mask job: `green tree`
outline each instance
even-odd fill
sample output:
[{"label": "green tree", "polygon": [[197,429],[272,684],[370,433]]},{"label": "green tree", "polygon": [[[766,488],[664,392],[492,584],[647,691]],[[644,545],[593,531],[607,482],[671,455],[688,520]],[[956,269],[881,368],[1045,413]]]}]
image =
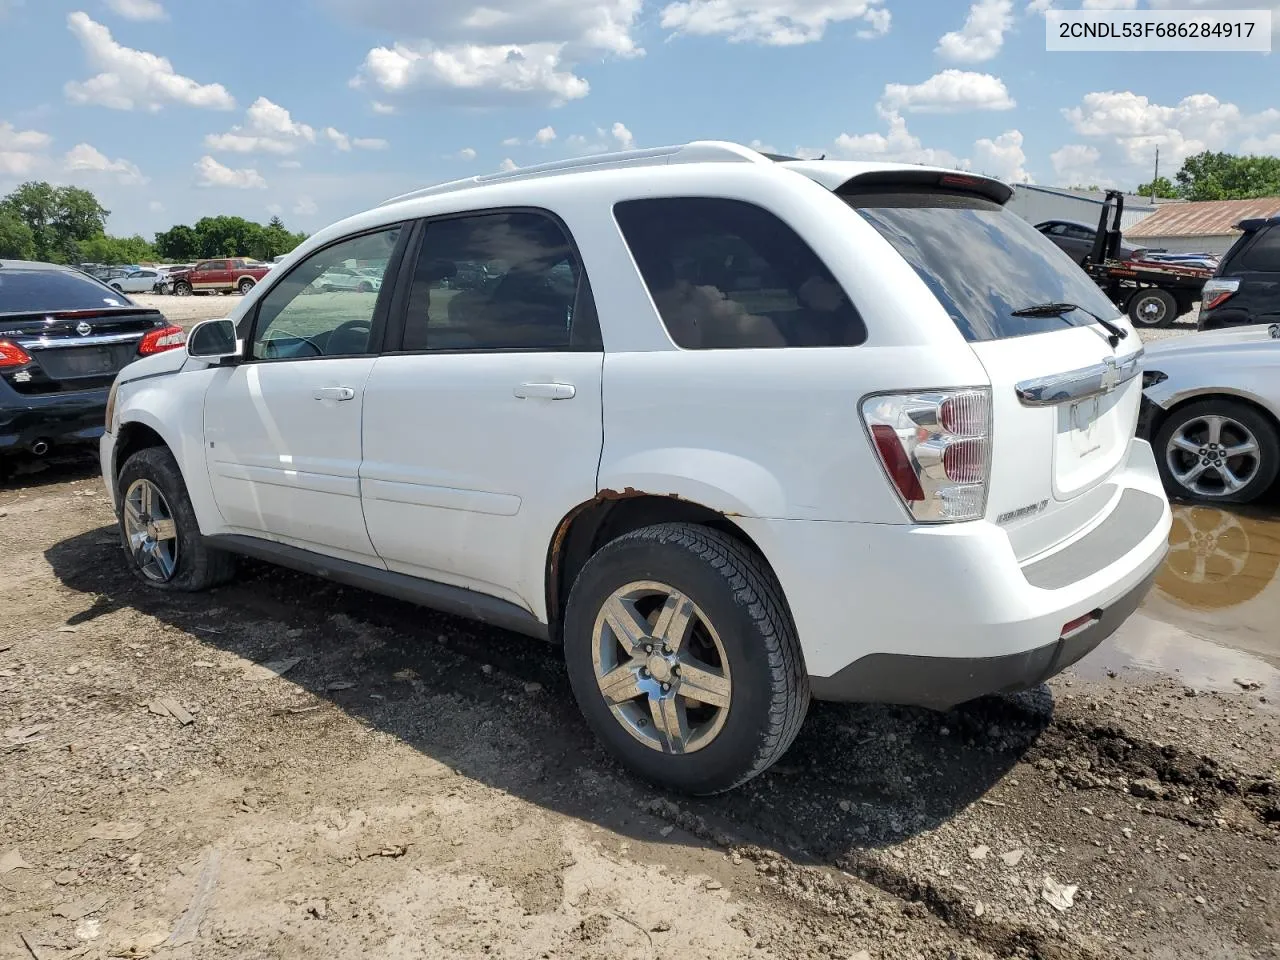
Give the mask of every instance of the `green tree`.
[{"label": "green tree", "polygon": [[1188,200],[1209,200],[1242,199],[1280,195],[1280,157],[1244,156],[1207,151],[1188,158],[1176,176],[1179,195]]},{"label": "green tree", "polygon": [[172,262],[182,262],[194,260],[200,256],[199,236],[193,228],[184,224],[178,224],[169,230],[155,234],[155,247],[159,257]]},{"label": "green tree", "polygon": [[83,262],[91,262],[113,264],[130,264],[153,260],[157,257],[155,248],[142,237],[137,235],[130,237],[114,237],[103,235],[77,244],[78,250],[78,259]]},{"label": "green tree", "polygon": [[1159,198],[1175,198],[1179,196],[1178,187],[1166,177],[1156,177],[1152,182],[1141,184],[1136,188],[1135,193],[1140,196],[1149,197],[1153,194]]},{"label": "green tree", "polygon": [[0,206],[0,258],[30,260],[35,258],[36,248],[34,236],[30,228],[18,215],[8,208]]},{"label": "green tree", "polygon": [[32,181],[22,184],[8,195],[0,203],[27,226],[33,237],[35,259],[61,263],[69,262],[76,257],[78,243],[103,235],[109,213],[91,192],[75,187],[55,187],[48,183]]}]

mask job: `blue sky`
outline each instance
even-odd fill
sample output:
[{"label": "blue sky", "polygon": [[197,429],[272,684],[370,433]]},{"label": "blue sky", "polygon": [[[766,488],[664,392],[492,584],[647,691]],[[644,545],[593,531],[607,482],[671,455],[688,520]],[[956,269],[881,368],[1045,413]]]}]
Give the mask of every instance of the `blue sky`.
[{"label": "blue sky", "polygon": [[[1170,175],[1182,157],[1206,148],[1280,155],[1280,61],[1263,54],[1129,53],[1045,53],[1043,9],[1057,7],[1234,9],[1251,5],[1239,0],[270,0],[0,0],[0,194],[27,178],[88,186],[111,208],[110,232],[148,234],[213,213],[235,213],[261,221],[278,212],[290,227],[309,231],[418,185],[600,150],[711,138],[753,143],[788,153],[959,165],[1018,181],[1133,185],[1148,178],[1157,146]],[[1280,31],[1277,0],[1253,0],[1270,8]]]}]

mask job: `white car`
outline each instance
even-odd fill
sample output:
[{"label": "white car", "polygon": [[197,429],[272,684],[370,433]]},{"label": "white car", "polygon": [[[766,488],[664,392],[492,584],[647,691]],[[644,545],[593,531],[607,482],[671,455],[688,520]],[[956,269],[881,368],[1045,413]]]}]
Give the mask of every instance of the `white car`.
[{"label": "white car", "polygon": [[363,268],[353,268],[343,265],[337,265],[322,273],[314,284],[317,291],[330,292],[350,292],[375,293],[382,288],[382,271]]},{"label": "white car", "polygon": [[[662,785],[698,794],[727,790],[768,768],[792,743],[812,698],[948,707],[983,695],[1032,687],[1087,654],[1138,606],[1164,557],[1171,516],[1149,445],[1136,439],[1142,347],[1124,318],[1067,256],[1004,206],[1011,188],[993,179],[916,166],[771,158],[735,144],[704,142],[554,163],[427,188],[338,223],[309,238],[225,319],[196,325],[184,352],[131,364],[114,386],[100,458],[132,571],[156,590],[201,590],[231,575],[233,555],[247,554],[561,643],[572,688],[592,730],[630,768]],[[365,304],[302,295],[322,273],[347,260],[383,265],[383,288]],[[449,284],[483,264],[498,273],[482,286]]]},{"label": "white car", "polygon": [[1141,434],[1151,439],[1167,491],[1172,496],[1206,502],[1249,503],[1267,494],[1280,474],[1280,323],[1203,332],[1165,340],[1148,346]]},{"label": "white car", "polygon": [[125,276],[113,278],[107,282],[111,287],[122,293],[152,293],[158,285],[165,282],[166,276],[161,270],[145,268],[133,272]]}]

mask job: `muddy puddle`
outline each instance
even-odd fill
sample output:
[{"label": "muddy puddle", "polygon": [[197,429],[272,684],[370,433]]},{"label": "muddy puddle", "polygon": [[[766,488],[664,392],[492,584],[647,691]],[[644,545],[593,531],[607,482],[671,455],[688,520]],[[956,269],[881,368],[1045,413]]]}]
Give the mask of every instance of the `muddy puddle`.
[{"label": "muddy puddle", "polygon": [[1088,677],[1130,669],[1174,675],[1192,687],[1230,691],[1243,689],[1240,682],[1261,684],[1264,690],[1280,693],[1280,518],[1264,512],[1228,511],[1210,507],[1175,504],[1168,557],[1140,611],[1108,642],[1078,665],[1077,672]]}]

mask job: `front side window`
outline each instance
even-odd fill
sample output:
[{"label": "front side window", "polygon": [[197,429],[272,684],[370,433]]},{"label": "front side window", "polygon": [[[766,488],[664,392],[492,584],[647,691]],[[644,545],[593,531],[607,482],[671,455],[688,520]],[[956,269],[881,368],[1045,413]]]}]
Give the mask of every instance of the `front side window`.
[{"label": "front side window", "polygon": [[428,223],[417,260],[408,305],[402,348],[407,351],[462,350],[512,351],[598,349],[598,334],[581,264],[563,227],[549,216],[531,211],[471,215]]},{"label": "front side window", "polygon": [[614,215],[672,341],[684,349],[716,349],[851,346],[865,342],[867,332],[854,306],[824,263],[795,231],[769,211],[744,201],[714,198],[688,197],[624,201],[615,205]]},{"label": "front side window", "polygon": [[[264,295],[258,307],[251,348],[253,359],[299,359],[321,356],[348,356],[369,353],[374,319],[381,283],[399,239],[401,228],[397,227],[349,239],[327,247],[302,261]],[[367,263],[380,282],[376,285],[335,287],[325,280],[330,271],[352,259]]]}]

